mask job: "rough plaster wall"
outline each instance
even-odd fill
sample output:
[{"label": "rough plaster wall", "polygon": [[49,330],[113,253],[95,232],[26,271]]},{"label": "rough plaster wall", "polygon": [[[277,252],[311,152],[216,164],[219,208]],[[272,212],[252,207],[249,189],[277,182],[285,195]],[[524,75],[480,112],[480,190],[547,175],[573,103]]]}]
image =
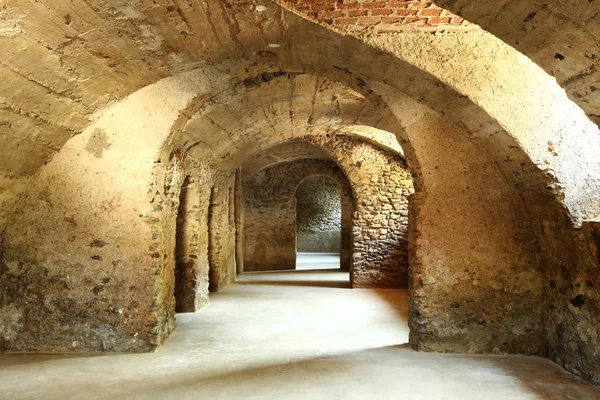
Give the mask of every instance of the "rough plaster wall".
[{"label": "rough plaster wall", "polygon": [[[168,310],[173,302],[165,298],[165,293],[173,294],[173,285],[169,284],[169,274],[173,274],[174,248],[174,225],[165,221],[175,221],[177,201],[173,202],[179,182],[177,166],[170,166],[171,185],[167,185],[164,196],[157,196],[152,207],[144,209],[134,208],[128,215],[111,212],[119,201],[135,203],[132,199],[113,197],[86,211],[80,208],[88,204],[72,194],[73,182],[65,181],[62,171],[48,171],[38,179],[38,186],[21,205],[30,211],[20,214],[24,225],[15,225],[5,233],[11,250],[4,253],[0,283],[2,287],[0,302],[3,326],[9,326],[11,330],[2,332],[2,349],[13,351],[147,351],[159,344],[161,339],[173,330],[173,322],[169,312],[159,313],[159,307]],[[31,225],[30,218],[36,218],[35,209],[43,215],[44,224],[38,223],[34,235],[20,232],[18,227]],[[52,236],[39,235],[40,229],[52,232]],[[122,226],[120,231],[108,230],[107,226]],[[63,190],[49,190],[57,185]],[[37,249],[33,253],[24,248]],[[85,193],[89,196],[97,193]]]},{"label": "rough plaster wall", "polygon": [[[409,76],[394,70],[397,65],[384,57],[374,57],[373,50],[340,37],[287,14],[283,17],[280,9],[274,5],[259,13],[235,2],[215,2],[212,16],[219,15],[225,21],[244,28],[244,35],[230,36],[225,28],[220,35],[208,29],[208,8],[183,5],[178,12],[166,10],[163,4],[143,2],[133,5],[125,13],[100,1],[91,6],[82,4],[72,6],[38,3],[25,13],[17,3],[8,2],[2,14],[15,23],[3,39],[3,46],[11,56],[5,60],[7,73],[21,81],[7,80],[6,93],[12,93],[15,86],[23,89],[5,99],[12,116],[9,122],[24,114],[43,117],[36,120],[54,124],[70,114],[84,117],[110,100],[117,99],[166,75],[198,66],[199,59],[206,63],[229,57],[234,58],[241,53],[240,46],[234,43],[236,37],[247,46],[247,53],[263,59],[274,59],[287,69],[317,69],[321,66],[335,65],[352,73],[373,71],[374,75],[386,74],[370,60],[376,59],[391,68],[390,76]],[[483,49],[502,49],[503,43],[499,44],[483,33],[469,32],[468,35],[406,35],[401,48],[407,49],[406,54],[398,55],[426,70],[446,65],[452,59],[453,68],[443,68],[447,73],[465,76],[483,76],[486,82],[500,82],[499,78],[510,76],[515,85],[497,85],[504,87],[521,87],[537,74],[527,63],[521,62],[514,52],[504,52],[500,58],[515,71],[491,70],[480,56]],[[531,113],[512,110],[520,114],[519,118],[509,117],[510,113],[491,113],[504,126],[510,126],[515,136],[526,138],[529,130],[535,138],[543,132],[560,132],[557,118],[531,118]],[[486,110],[495,108],[489,102],[512,104],[513,94],[480,84],[459,86],[465,98],[479,99],[477,92],[485,89],[489,95],[485,103],[478,101]],[[433,106],[464,108],[461,102],[439,101],[434,98],[444,90],[432,86],[438,83],[425,79],[423,85],[412,85],[418,91],[429,92],[414,94]],[[530,92],[531,105],[539,104],[541,109],[553,110],[553,96],[547,96],[549,84],[544,89]],[[275,48],[266,52],[261,48],[271,39],[276,43],[282,35],[293,42],[294,53]],[[64,95],[68,107],[63,107],[62,101],[44,101],[49,92]],[[539,124],[538,129],[525,129],[511,124],[511,120],[528,121],[533,125]],[[441,81],[457,88],[456,79],[434,71]],[[332,51],[315,51],[309,44],[326,43]],[[535,142],[542,150],[547,141],[561,142],[553,138]],[[435,51],[416,51],[410,42]],[[191,22],[182,32],[181,15]],[[48,130],[44,129],[39,142],[46,142]],[[465,123],[471,130],[479,118],[472,117],[474,123]],[[483,38],[476,44],[467,38]],[[448,42],[439,46],[431,46],[432,42]],[[83,104],[84,110],[72,108],[78,104]],[[23,56],[22,48],[28,48],[27,57]],[[583,131],[579,129],[567,129],[563,132]],[[459,65],[472,70],[463,72]],[[555,156],[547,160],[552,166]],[[346,58],[346,63],[333,62]],[[36,170],[28,170],[29,177]],[[150,26],[160,27],[156,32]],[[516,77],[524,77],[520,83]],[[32,59],[41,62],[27,62]]]},{"label": "rough plaster wall", "polygon": [[[520,141],[531,136],[536,147],[526,146],[535,162],[542,165],[546,160],[550,166],[562,158],[563,150],[537,162],[548,141],[561,143],[565,149],[580,142],[585,144],[577,150],[586,155],[587,140],[562,142],[562,136],[585,139],[588,129],[568,128],[553,110],[566,104],[554,96],[556,85],[550,80],[547,85],[532,85],[539,73],[529,62],[507,46],[482,32],[448,35],[410,34],[391,38],[405,54],[383,43],[369,42],[375,46],[387,50],[439,78],[439,82],[427,75],[420,85],[412,85],[411,74],[397,73],[398,63],[385,57],[375,57],[374,49],[300,20],[271,3],[260,11],[243,3],[222,0],[208,2],[212,5],[180,4],[177,9],[158,2],[140,2],[123,6],[103,2],[67,4],[61,2],[37,3],[24,7],[19,1],[7,1],[3,11],[2,47],[8,56],[3,61],[3,103],[10,116],[5,120],[10,124],[26,115],[40,125],[40,129],[28,130],[12,124],[10,133],[24,138],[20,147],[35,150],[36,144],[54,141],[59,148],[70,135],[54,135],[54,127],[62,127],[76,134],[87,125],[86,117],[101,107],[165,76],[242,55],[276,62],[285,70],[316,70],[333,65],[352,74],[364,74],[370,79],[383,77],[387,72],[380,67],[386,65],[390,76],[404,76],[409,81],[399,80],[393,84],[409,86],[420,92],[412,94],[457,121],[455,116],[471,98],[510,131]],[[538,26],[531,31],[546,39],[555,37],[540,30],[536,21],[568,16],[570,8],[557,1],[550,2],[551,8],[532,14],[532,22],[526,21],[531,13],[528,2],[513,2],[510,7],[474,7],[471,2],[438,2],[459,13],[468,11],[494,21],[494,26],[503,27],[503,17],[524,16],[517,25],[510,24],[502,29],[523,34],[522,24]],[[554,46],[565,42],[572,53],[565,60],[576,60],[577,69],[563,63],[564,83],[576,86],[583,81],[594,80],[594,73],[588,71],[594,57],[586,57],[579,25],[570,25],[567,35],[560,35],[552,42]],[[495,106],[512,105],[513,93],[525,93],[522,98],[529,106],[503,113]],[[37,151],[30,151],[37,161],[22,174],[30,177],[48,158]],[[491,54],[500,52],[501,68],[495,69],[486,64],[486,50]],[[455,88],[465,97],[456,103],[443,98],[453,90],[445,90],[439,83]],[[578,5],[575,14],[590,17],[595,16],[593,5]],[[20,179],[11,179],[9,171],[5,187],[24,188]],[[472,116],[463,122],[470,129],[477,128],[479,118]],[[596,184],[577,186],[583,193],[594,194]],[[556,183],[565,182],[566,193],[573,181],[561,173]],[[223,21],[222,30],[210,30],[212,19]],[[532,109],[549,110],[548,115],[536,119]],[[544,53],[555,66],[561,59],[554,59],[556,50]],[[595,92],[587,83],[582,89],[593,99]],[[558,137],[545,137],[547,132],[562,132]],[[264,50],[265,42],[280,46]],[[326,43],[330,51],[313,47]],[[534,90],[512,90],[530,85]],[[519,40],[520,44],[534,45],[527,40]],[[580,164],[576,158],[568,160],[574,165]],[[454,68],[444,68],[450,61]],[[11,145],[11,154],[18,149]]]},{"label": "rough plaster wall", "polygon": [[[118,8],[106,7],[103,2],[94,3],[93,8],[83,4],[74,11],[61,3],[36,3],[26,16],[12,1],[2,12],[10,23],[7,29],[3,25],[2,48],[10,55],[3,60],[7,67],[2,69],[3,76],[11,79],[2,79],[3,92],[11,95],[2,99],[10,115],[2,122],[9,121],[11,136],[23,135],[23,141],[15,141],[27,156],[28,160],[36,160],[23,173],[24,178],[13,179],[9,168],[1,199],[10,199],[2,205],[2,213],[18,209],[20,213],[29,209],[23,205],[38,194],[55,185],[62,187],[70,194],[70,202],[61,202],[52,196],[52,206],[63,211],[56,211],[48,218],[52,223],[38,222],[44,219],[34,216],[30,219],[17,215],[15,223],[26,227],[33,226],[39,236],[52,238],[45,243],[43,239],[36,240],[42,246],[37,246],[30,240],[31,247],[24,245],[19,253],[13,239],[21,234],[14,233],[18,228],[9,228],[5,236],[4,260],[9,259],[2,267],[3,271],[11,271],[0,279],[15,279],[11,264],[35,247],[49,256],[52,252],[70,254],[65,249],[77,249],[79,261],[88,268],[88,264],[95,266],[86,257],[87,247],[81,239],[74,244],[54,238],[57,232],[77,231],[76,236],[85,232],[85,236],[94,236],[93,228],[110,224],[112,231],[118,232],[124,221],[128,221],[132,237],[147,237],[143,229],[139,229],[132,215],[137,215],[140,210],[121,209],[119,218],[105,219],[103,212],[93,218],[88,215],[90,209],[103,204],[111,204],[110,199],[113,194],[122,195],[128,199],[127,191],[114,188],[114,183],[120,180],[119,175],[134,177],[145,183],[142,189],[135,191],[138,198],[129,199],[132,205],[145,197],[149,173],[146,164],[141,167],[142,171],[127,169],[118,161],[119,157],[111,158],[107,165],[111,168],[101,168],[89,174],[79,170],[76,163],[65,163],[62,157],[63,171],[78,171],[77,178],[67,175],[68,182],[57,176],[56,182],[48,182],[46,171],[32,184],[34,188],[21,199],[23,203],[15,203],[29,179],[47,159],[46,155],[38,156],[38,151],[27,151],[36,148],[37,143],[47,143],[49,138],[57,139],[56,149],[69,137],[70,133],[54,135],[55,126],[61,126],[61,121],[69,122],[62,127],[67,130],[74,126],[73,134],[79,132],[86,124],[84,116],[91,110],[96,110],[110,100],[122,98],[126,94],[169,74],[168,70],[179,71],[197,66],[197,61],[206,55],[205,60],[216,60],[225,55],[239,54],[239,46],[228,42],[234,37],[228,35],[226,30],[220,33],[211,33],[208,25],[201,22],[206,15],[201,10],[184,7],[181,12],[188,17],[193,16],[194,23],[186,28],[195,34],[182,36],[180,28],[181,22],[174,13],[165,12],[163,4],[144,2],[131,5],[126,14]],[[521,171],[529,166],[529,159],[516,158],[511,146],[518,148],[523,139],[526,150],[534,164],[539,165],[549,173],[547,181],[560,188],[561,184],[568,195],[567,206],[579,215],[594,216],[594,207],[586,208],[595,201],[588,202],[585,197],[597,192],[597,186],[590,177],[598,176],[593,153],[597,153],[597,142],[587,140],[588,133],[593,132],[584,125],[579,124],[577,115],[572,117],[571,108],[561,101],[556,101],[556,96],[548,96],[548,91],[556,92],[551,80],[542,80],[543,84],[538,84],[531,77],[536,76],[527,61],[514,56],[511,52],[495,51],[502,48],[492,43],[489,60],[505,60],[500,69],[489,68],[490,61],[480,57],[483,50],[490,49],[486,44],[485,34],[480,34],[477,40],[465,40],[468,36],[443,37],[431,35],[427,37],[414,35],[399,47],[405,49],[409,60],[416,60],[411,56],[418,57],[416,64],[427,70],[434,66],[434,75],[457,88],[465,96],[461,99],[435,80],[413,80],[412,75],[398,66],[396,62],[385,57],[374,56],[380,54],[363,45],[356,45],[353,40],[340,39],[334,34],[323,34],[321,30],[299,22],[292,17],[281,18],[285,23],[285,30],[279,24],[277,10],[270,9],[257,18],[254,10],[248,12],[247,4],[240,8],[233,4],[232,12],[244,28],[244,38],[254,36],[246,42],[249,50],[255,38],[260,36],[260,46],[267,42],[262,38],[279,39],[283,32],[288,35],[287,40],[297,38],[293,45],[298,51],[297,55],[304,63],[285,63],[286,51],[270,50],[264,55],[270,59],[278,58],[282,65],[294,65],[299,68],[316,70],[320,66],[338,65],[331,60],[344,60],[348,73],[364,73],[371,80],[389,76],[389,81],[401,87],[403,80],[391,79],[399,76],[408,77],[406,85],[414,89],[411,94],[438,111],[442,111],[457,123],[462,122],[474,135],[481,147],[490,153],[507,180],[521,189],[524,197],[530,196],[530,188],[545,187],[546,180],[539,180],[533,175]],[[539,56],[551,61],[560,73],[562,83],[577,90],[582,89],[582,98],[576,100],[584,106],[588,99],[593,100],[597,92],[590,87],[596,80],[593,65],[595,57],[588,57],[588,49],[593,49],[595,45],[588,45],[593,38],[577,28],[564,29],[568,24],[537,23],[536,19],[553,21],[555,14],[547,11],[567,6],[567,12],[556,13],[558,21],[565,21],[562,17],[572,15],[576,19],[580,15],[587,15],[587,10],[593,10],[594,3],[578,4],[576,8],[567,3],[555,1],[549,2],[550,7],[544,7],[544,12],[535,14],[530,21],[525,21],[531,12],[528,8],[528,2],[513,2],[506,9],[502,3],[485,3],[493,8],[500,4],[507,13],[493,12],[477,3],[454,2],[454,4],[468,6],[463,9],[480,12],[487,18],[491,18],[496,27],[508,29],[514,25],[504,23],[503,15],[512,20],[515,15],[525,16],[513,19],[519,22],[513,32],[527,36],[527,40],[518,40],[525,46],[537,46],[537,36],[552,41],[552,46],[540,47]],[[129,146],[115,146],[115,137],[125,138],[131,133],[124,129],[111,129],[109,135],[112,141],[112,151],[116,148],[127,149],[119,158],[124,159],[131,157],[131,148],[137,148],[156,132],[156,127],[139,127],[132,116],[145,114],[136,111],[125,114],[133,127],[132,131],[144,132],[146,136],[139,140],[135,134],[131,134],[132,140]],[[479,118],[482,114],[473,108],[473,104],[466,98],[472,98],[515,137],[515,141],[506,140],[506,146],[500,145],[506,138],[500,129],[492,129],[493,119]],[[35,255],[36,259],[22,261],[23,265],[31,265],[29,274],[44,274],[44,255]],[[74,219],[85,221],[89,228],[76,227],[68,228],[60,222],[65,213],[72,214]],[[83,190],[71,189],[69,184],[81,176],[94,176],[90,180],[93,184]],[[25,120],[25,115],[32,118],[42,129],[17,129],[18,125],[12,122]],[[303,43],[326,43],[331,51],[315,51],[314,46],[301,47]],[[113,192],[109,195],[96,197],[91,194],[99,187],[110,187]],[[541,36],[532,35],[530,31],[521,29],[521,24],[531,22],[539,28],[533,31]],[[37,203],[31,206],[33,210],[45,210],[38,215],[48,216],[52,208],[45,209],[48,204],[39,207]],[[569,52],[564,60],[556,59],[557,47]],[[154,34],[147,35],[150,26],[159,26],[160,33],[155,36],[157,40],[153,40]],[[552,233],[556,240],[553,247],[564,248],[560,234]],[[185,100],[187,95],[181,96],[184,91],[180,86],[173,95],[178,99]],[[107,263],[91,278],[111,270],[111,266]],[[185,40],[196,40],[201,39],[209,42],[189,46]],[[528,106],[514,108],[514,99],[527,102]],[[150,291],[135,295],[142,300],[152,297]],[[165,99],[169,97],[165,91],[158,91],[155,99]],[[70,203],[80,201],[79,192],[88,197],[77,207]],[[118,321],[111,313],[106,319],[114,327]],[[217,8],[219,16],[225,21],[229,20],[222,8]],[[23,157],[15,157],[11,165],[24,164]],[[507,77],[512,78],[496,86],[489,82],[501,82],[498,78]],[[145,256],[138,255],[141,266],[149,263]],[[64,280],[66,273],[53,276],[54,281]],[[154,112],[166,121],[170,118],[163,112]],[[562,33],[554,35],[544,29],[556,29]],[[146,153],[138,159],[152,160],[152,156]],[[129,201],[115,201],[117,209]],[[13,145],[5,154],[15,154],[16,149]],[[2,307],[13,300],[4,296]],[[146,104],[144,108],[157,110],[156,105]],[[1,310],[14,310],[14,304],[10,304]],[[267,22],[259,29],[257,25],[259,19]],[[445,73],[458,75],[449,77],[439,72],[440,67]],[[526,91],[511,90],[519,87],[529,87]],[[8,311],[2,311],[2,315],[19,315]],[[419,48],[409,45],[411,41],[424,47]],[[27,284],[31,291],[37,288],[35,284]],[[36,329],[38,324],[30,324],[27,329]],[[579,18],[580,22],[590,22],[589,18]],[[133,245],[129,250],[134,252],[140,247]],[[18,326],[21,322],[11,322],[9,326]],[[575,358],[580,354],[573,351],[570,357]],[[549,110],[546,114],[536,112],[541,109]],[[25,284],[13,281],[13,287]],[[6,321],[17,321],[20,319],[9,317]],[[20,51],[27,47],[27,57]],[[552,268],[560,270],[558,261]],[[170,49],[183,50],[177,53],[168,51]],[[153,154],[157,147],[148,146]],[[560,173],[557,178],[553,169],[558,169]],[[457,85],[462,78],[467,84]],[[477,92],[486,94],[482,99]],[[114,305],[121,302],[115,297]],[[60,18],[69,14],[73,18]],[[85,148],[85,144],[72,153]],[[211,81],[220,76],[212,75]],[[562,190],[556,190],[559,198]],[[1,221],[7,221],[4,214]],[[505,250],[512,251],[512,245]],[[69,335],[68,328],[63,334]],[[514,15],[511,10],[519,10]],[[124,32],[121,37],[116,32]],[[599,114],[591,109],[593,115]],[[514,161],[503,162],[509,158]],[[42,284],[40,292],[45,291]],[[544,158],[544,152],[550,153]],[[566,158],[562,150],[566,150]],[[534,295],[531,303],[535,303]],[[379,63],[372,62],[379,59]],[[414,85],[415,81],[421,84]]]},{"label": "rough plaster wall", "polygon": [[539,232],[544,270],[543,288],[544,292],[544,313],[543,317],[546,342],[550,358],[568,370],[590,381],[596,385],[600,385],[600,324],[600,295],[598,289],[600,282],[600,222],[586,222],[580,230],[574,230],[560,217],[547,219],[539,224]]},{"label": "rough plaster wall", "polygon": [[237,271],[235,258],[236,252],[235,201],[235,171],[228,175],[219,177],[212,188],[209,213],[209,245],[208,249],[210,269],[210,283],[209,290],[214,292],[218,291],[225,286],[235,281]]},{"label": "rough plaster wall", "polygon": [[360,140],[339,136],[334,140],[328,135],[306,137],[301,139],[323,148],[340,166],[348,177],[354,191],[356,207],[353,217],[353,259],[351,273],[351,280],[353,287],[408,287],[408,197],[414,192],[412,178],[407,170],[405,161],[398,155]]},{"label": "rough plaster wall", "polygon": [[448,9],[479,25],[532,59],[537,64],[554,77],[567,92],[570,98],[580,106],[594,122],[598,123],[600,114],[599,110],[600,102],[597,86],[598,74],[597,67],[597,56],[600,52],[598,27],[600,23],[598,15],[599,7],[595,1],[577,2],[556,0],[540,1],[483,2],[468,0],[433,0],[438,5]]},{"label": "rough plaster wall", "polygon": [[[297,186],[306,178],[312,176],[329,176],[344,188],[342,195],[345,204],[351,204],[351,192],[346,178],[334,162],[326,160],[313,160],[309,159],[280,164],[244,177],[243,182],[245,200],[244,205],[244,271],[267,270],[295,269],[296,263],[296,205],[295,194]],[[340,250],[344,256],[352,251],[347,240]]]},{"label": "rough plaster wall", "polygon": [[206,182],[201,180],[199,184],[200,175],[196,174],[187,177],[181,190],[179,209],[177,217],[176,247],[175,290],[176,312],[193,312],[203,307],[208,301],[208,274],[209,270],[208,257],[208,215],[210,191],[206,189]]},{"label": "rough plaster wall", "polygon": [[[0,281],[0,325],[10,320],[11,332],[3,332],[2,349],[12,351],[148,351],[160,345],[174,328],[174,307],[175,225],[182,175],[176,160],[160,159],[158,153],[176,117],[200,88],[218,84],[219,78],[209,81],[198,76],[181,85],[169,80],[144,89],[112,108],[81,134],[72,138],[42,171],[22,198],[4,235]],[[161,114],[149,110],[162,109]]]},{"label": "rough plaster wall", "polygon": [[[535,354],[545,354],[542,323],[542,276],[537,238],[532,231],[532,221],[517,190],[506,181],[498,169],[490,166],[487,156],[470,137],[458,131],[456,127],[432,113],[419,111],[421,106],[410,102],[403,103],[401,93],[389,93],[395,99],[391,108],[394,113],[411,113],[414,118],[402,120],[404,133],[411,144],[410,160],[418,167],[414,171],[416,190],[412,203],[410,260],[411,264],[410,307],[411,344],[419,350],[428,351],[481,352],[505,352]],[[377,87],[383,93],[387,89],[382,85]]]},{"label": "rough plaster wall", "polygon": [[302,182],[296,190],[296,210],[297,252],[332,252],[339,253],[340,249],[342,222],[342,204],[341,189],[331,178],[321,177],[311,177]]}]

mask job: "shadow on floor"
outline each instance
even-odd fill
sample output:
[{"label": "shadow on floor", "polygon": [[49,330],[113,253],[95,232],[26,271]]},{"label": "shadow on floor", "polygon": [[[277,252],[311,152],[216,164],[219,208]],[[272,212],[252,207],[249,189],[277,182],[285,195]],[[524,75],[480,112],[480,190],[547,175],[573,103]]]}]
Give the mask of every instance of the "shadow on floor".
[{"label": "shadow on floor", "polygon": [[[269,271],[244,272],[241,276],[242,279],[237,280],[235,284],[242,285],[286,286],[334,288],[350,289],[349,272],[337,269],[316,269]],[[319,279],[320,276],[328,276],[331,278],[332,274],[336,274],[335,279]],[[260,278],[255,277],[260,276]]]},{"label": "shadow on floor", "polygon": [[348,271],[344,271],[339,268],[329,268],[325,269],[311,269],[291,270],[293,269],[285,270],[278,270],[256,271],[246,271],[241,275],[269,274],[329,274],[333,272],[348,273]]},{"label": "shadow on floor", "polygon": [[337,288],[350,289],[351,287],[350,282],[336,281],[330,281],[322,280],[324,281],[314,280],[258,280],[254,281],[237,281],[236,284],[243,285],[253,285],[276,286],[297,286],[312,287],[333,288]]},{"label": "shadow on floor", "polygon": [[[409,316],[409,302],[408,293],[407,289],[372,289],[374,293],[375,293],[391,307],[402,319],[408,326]],[[401,293],[399,297],[399,292]]]},{"label": "shadow on floor", "polygon": [[110,356],[110,366],[93,362],[97,374],[77,372],[78,378],[74,380],[66,374],[64,369],[52,379],[54,384],[49,386],[46,379],[35,380],[26,390],[30,393],[43,393],[46,399],[69,398],[83,398],[81,393],[87,393],[86,397],[95,399],[136,398],[154,399],[167,398],[187,399],[197,398],[200,392],[203,398],[244,399],[304,399],[309,398],[332,399],[340,398],[355,399],[453,399],[467,400],[484,399],[596,400],[600,398],[600,392],[592,386],[570,375],[548,360],[535,357],[515,356],[482,356],[424,353],[417,353],[401,345],[313,357],[300,357],[283,361],[279,358],[256,354],[251,366],[242,368],[224,363],[213,365],[174,364],[168,369],[153,369],[120,375],[118,368],[120,356]]},{"label": "shadow on floor", "polygon": [[122,355],[127,355],[130,353],[6,353],[4,354],[0,354],[0,376],[3,368],[8,366],[13,367],[29,365],[33,365],[51,362],[75,360],[89,360],[91,361],[100,358],[107,358]]}]

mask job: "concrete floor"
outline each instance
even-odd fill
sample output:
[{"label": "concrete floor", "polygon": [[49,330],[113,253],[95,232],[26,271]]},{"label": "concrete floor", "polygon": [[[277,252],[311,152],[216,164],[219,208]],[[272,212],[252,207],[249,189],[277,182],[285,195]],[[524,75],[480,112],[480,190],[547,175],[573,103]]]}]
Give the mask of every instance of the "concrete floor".
[{"label": "concrete floor", "polygon": [[300,271],[244,274],[237,283],[211,296],[211,303],[198,313],[178,315],[177,331],[157,353],[92,356],[27,355],[0,355],[0,399],[202,399],[394,399],[427,400],[448,399],[473,400],[516,399],[600,399],[600,391],[573,377],[549,361],[540,358],[511,356],[468,356],[416,353],[407,347],[407,292],[402,290],[348,290],[348,274],[330,270]]},{"label": "concrete floor", "polygon": [[296,270],[310,270],[331,269],[335,269],[340,268],[340,253],[320,253],[298,252],[297,255],[296,266]]}]

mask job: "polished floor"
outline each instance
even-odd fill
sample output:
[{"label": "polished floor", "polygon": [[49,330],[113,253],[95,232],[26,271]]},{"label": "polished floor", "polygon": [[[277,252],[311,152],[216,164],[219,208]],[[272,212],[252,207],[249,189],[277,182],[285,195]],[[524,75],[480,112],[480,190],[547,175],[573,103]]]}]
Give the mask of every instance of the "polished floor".
[{"label": "polished floor", "polygon": [[[0,356],[0,399],[269,399],[341,399],[472,400],[543,399],[600,399],[600,391],[573,377],[549,361],[540,358],[513,356],[468,356],[416,353],[407,347],[407,293],[402,290],[349,290],[348,274],[329,269],[309,270],[310,259],[303,259],[302,271],[243,274],[238,282],[213,295],[210,304],[198,313],[179,315],[177,330],[162,349],[154,353],[97,356],[9,355]],[[336,261],[313,258],[315,268],[324,268]]]}]

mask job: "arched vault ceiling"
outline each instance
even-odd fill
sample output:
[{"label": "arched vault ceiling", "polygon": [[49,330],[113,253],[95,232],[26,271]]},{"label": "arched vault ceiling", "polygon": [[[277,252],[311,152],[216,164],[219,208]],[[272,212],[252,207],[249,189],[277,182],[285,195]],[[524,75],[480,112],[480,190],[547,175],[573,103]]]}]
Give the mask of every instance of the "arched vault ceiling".
[{"label": "arched vault ceiling", "polygon": [[[248,158],[241,164],[242,172],[246,175],[250,175],[256,172],[277,164],[304,159],[324,159],[331,160],[331,154],[314,144],[304,141],[307,137],[293,139],[274,146],[254,155],[250,158]],[[393,153],[399,153],[397,145],[389,147],[386,143],[386,138],[381,132],[378,136],[371,137],[355,133],[345,133],[337,131],[333,134],[329,134],[330,140],[335,140],[342,137],[354,137],[361,141],[372,144],[374,147],[389,151]]]},{"label": "arched vault ceiling", "polygon": [[[433,35],[422,32],[400,35],[365,36],[360,39],[342,35],[312,23],[283,10],[273,2],[210,0],[201,2],[74,0],[70,2],[7,0],[0,11],[0,72],[5,79],[0,80],[1,142],[3,156],[0,160],[0,198],[15,185],[15,181],[30,177],[72,136],[82,131],[88,122],[110,115],[116,108],[107,106],[163,78],[196,69],[201,70],[211,67],[213,72],[201,86],[210,87],[182,110],[184,126],[202,105],[227,88],[265,71],[306,72],[344,82],[378,107],[391,106],[396,96],[406,96],[443,116],[460,128],[510,176],[520,166],[534,165],[547,171],[547,183],[554,183],[558,196],[564,196],[567,207],[576,218],[596,216],[600,193],[599,133],[547,75],[507,45],[483,32],[472,31],[451,35]],[[162,135],[133,132],[137,116],[128,114],[127,119],[113,124],[107,135],[111,148],[137,149],[141,156],[158,152],[150,137],[160,139]],[[160,105],[178,103],[159,96],[135,106],[158,122],[161,117]],[[176,79],[179,92],[190,92],[195,83]],[[401,123],[403,130],[415,120],[404,111]],[[118,137],[120,129],[128,132],[128,138]],[[394,114],[400,113],[398,104],[393,104]],[[28,162],[22,164],[22,154],[27,154]],[[512,167],[500,165],[505,159]]]},{"label": "arched vault ceiling", "polygon": [[596,123],[600,122],[600,102],[598,61],[600,57],[600,5],[597,1],[531,0],[490,1],[464,0],[432,0],[435,4],[452,11],[479,25],[485,30],[493,34],[526,55],[551,75],[555,76],[560,85],[565,88],[570,98],[578,104]]},{"label": "arched vault ceiling", "polygon": [[569,95],[596,123],[600,122],[600,99],[598,82],[600,75],[597,65],[600,54],[600,5],[594,1],[575,1],[551,0],[547,1],[529,0],[499,0],[491,1],[463,0],[401,1],[388,0],[363,4],[357,3],[359,10],[346,3],[327,0],[316,2],[308,0],[278,0],[278,2],[306,17],[336,29],[356,34],[385,34],[396,31],[433,31],[456,32],[462,29],[477,29],[477,25],[496,36],[528,57],[556,79]]},{"label": "arched vault ceiling", "polygon": [[279,145],[260,153],[242,163],[242,170],[244,174],[249,175],[277,164],[305,159],[312,159],[329,160],[330,157],[328,153],[321,149],[308,143],[294,140]]},{"label": "arched vault ceiling", "polygon": [[341,129],[391,147],[400,153],[401,149],[393,133],[401,130],[394,116],[385,107],[378,107],[357,92],[342,84],[323,77],[304,74],[279,74],[262,74],[260,81],[248,79],[219,94],[201,107],[189,120],[179,135],[175,137],[175,146],[197,160],[204,161],[221,169],[230,169],[236,167],[251,155],[265,150],[280,142],[311,134],[333,133]]}]

